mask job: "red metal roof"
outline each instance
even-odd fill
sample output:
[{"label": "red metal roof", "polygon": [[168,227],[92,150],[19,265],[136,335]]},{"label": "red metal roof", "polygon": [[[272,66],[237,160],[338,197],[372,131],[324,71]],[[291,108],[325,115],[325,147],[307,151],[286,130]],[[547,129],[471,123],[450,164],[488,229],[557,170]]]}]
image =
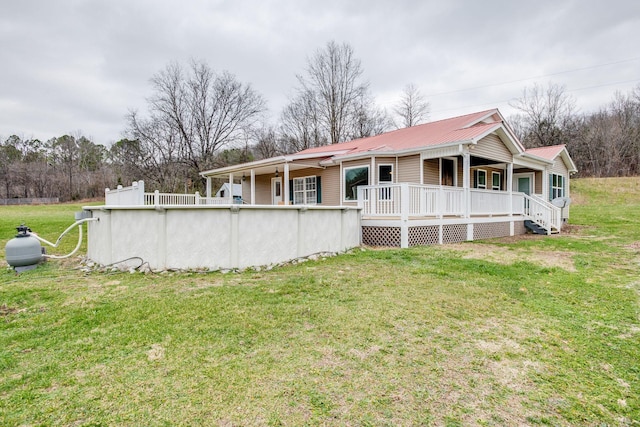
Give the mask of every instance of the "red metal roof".
[{"label": "red metal roof", "polygon": [[343,143],[307,149],[296,154],[324,154],[335,153],[336,156],[373,151],[400,151],[415,148],[435,146],[442,144],[466,141],[479,137],[503,121],[495,119],[498,110],[487,110],[475,113],[432,122],[403,129],[393,131],[371,137],[358,139]]},{"label": "red metal roof", "polygon": [[549,146],[527,149],[526,153],[530,154],[549,160],[554,160],[562,151],[566,146],[562,144],[560,145]]}]

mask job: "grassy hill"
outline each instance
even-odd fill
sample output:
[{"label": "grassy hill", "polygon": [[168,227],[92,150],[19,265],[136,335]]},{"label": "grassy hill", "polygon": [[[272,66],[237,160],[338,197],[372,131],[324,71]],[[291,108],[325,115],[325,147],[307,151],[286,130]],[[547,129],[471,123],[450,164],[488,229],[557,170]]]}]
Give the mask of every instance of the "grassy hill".
[{"label": "grassy hill", "polygon": [[[77,261],[51,262],[18,276],[6,268],[0,272],[0,425],[451,425],[632,425],[640,420],[640,278],[640,178],[584,179],[572,181],[571,226],[560,236],[534,236],[403,250],[357,249],[345,255],[266,271],[249,271],[237,274],[81,272]],[[72,221],[77,205],[0,208],[0,248],[14,235],[13,228],[23,221],[51,241]],[[76,245],[73,234],[56,253],[66,253]]]}]

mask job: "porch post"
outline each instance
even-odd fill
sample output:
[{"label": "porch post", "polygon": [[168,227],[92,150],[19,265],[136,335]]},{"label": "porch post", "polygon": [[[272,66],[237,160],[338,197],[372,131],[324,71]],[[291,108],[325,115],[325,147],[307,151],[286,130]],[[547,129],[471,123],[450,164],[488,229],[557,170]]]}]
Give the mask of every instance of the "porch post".
[{"label": "porch post", "polygon": [[255,202],[255,170],[251,168],[250,175],[250,194],[251,204],[253,205],[257,204]]},{"label": "porch post", "polygon": [[[377,214],[377,198],[379,190],[376,188],[369,187],[368,192],[369,200],[369,204],[371,211],[373,215]],[[375,186],[377,183],[375,161],[375,156],[372,156],[371,158],[369,182],[368,185],[371,186]]]},{"label": "porch post", "polygon": [[410,202],[410,198],[409,183],[400,183],[401,203],[401,248],[409,248],[409,231],[408,233]]},{"label": "porch post", "polygon": [[375,164],[375,158],[373,155],[371,158],[370,182],[369,185],[376,185],[377,183],[376,171]]},{"label": "porch post", "polygon": [[507,166],[507,181],[506,186],[507,184],[508,198],[509,198],[508,202],[508,206],[509,216],[513,216],[513,163],[508,163]]},{"label": "porch post", "polygon": [[290,192],[289,185],[289,164],[285,162],[284,167],[284,187],[283,185],[284,191],[283,198],[285,206],[290,204],[289,195],[289,190]]},{"label": "porch post", "polygon": [[469,219],[470,215],[470,155],[466,146],[465,150],[462,154],[463,160],[463,178],[464,200],[464,217]]},{"label": "porch post", "polygon": [[233,187],[233,177],[234,177],[233,173],[230,173],[229,176],[229,189],[230,195],[227,197],[231,200],[230,201],[229,203],[233,203],[234,192]]},{"label": "porch post", "polygon": [[209,198],[213,196],[211,196],[212,188],[212,184],[211,177],[207,177],[206,180],[206,197]]}]

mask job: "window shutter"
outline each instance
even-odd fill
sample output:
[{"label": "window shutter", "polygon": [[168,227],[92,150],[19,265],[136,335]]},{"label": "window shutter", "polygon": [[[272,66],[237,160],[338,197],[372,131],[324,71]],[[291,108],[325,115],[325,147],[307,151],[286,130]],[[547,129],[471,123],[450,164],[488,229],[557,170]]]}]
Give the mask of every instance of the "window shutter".
[{"label": "window shutter", "polygon": [[550,202],[553,198],[553,174],[549,174],[549,191],[548,198]]},{"label": "window shutter", "polygon": [[317,200],[317,204],[321,204],[322,203],[321,178],[320,176],[316,176],[316,186]]},{"label": "window shutter", "polygon": [[293,183],[293,179],[289,180],[289,200],[290,204],[293,204],[294,199],[293,194],[294,194]]},{"label": "window shutter", "polygon": [[478,188],[478,171],[476,168],[473,172],[473,179],[472,188]]}]

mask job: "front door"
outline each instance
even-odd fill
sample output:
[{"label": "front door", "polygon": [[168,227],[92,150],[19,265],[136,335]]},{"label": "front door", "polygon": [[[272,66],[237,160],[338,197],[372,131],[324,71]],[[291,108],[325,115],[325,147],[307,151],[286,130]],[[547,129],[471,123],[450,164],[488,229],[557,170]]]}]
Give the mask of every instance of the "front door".
[{"label": "front door", "polygon": [[446,186],[455,186],[455,173],[456,163],[453,159],[443,158],[441,160],[441,180],[440,184]]},{"label": "front door", "polygon": [[518,177],[517,180],[517,191],[520,192],[530,195],[531,193],[531,178],[527,176],[525,177]]},{"label": "front door", "polygon": [[513,173],[513,180],[512,191],[517,192],[525,193],[526,195],[530,195],[534,193],[534,180],[535,174],[532,172],[526,172],[522,173]]},{"label": "front door", "polygon": [[282,178],[278,177],[279,178],[272,178],[272,204],[275,205],[281,204],[283,202],[282,185]]}]

